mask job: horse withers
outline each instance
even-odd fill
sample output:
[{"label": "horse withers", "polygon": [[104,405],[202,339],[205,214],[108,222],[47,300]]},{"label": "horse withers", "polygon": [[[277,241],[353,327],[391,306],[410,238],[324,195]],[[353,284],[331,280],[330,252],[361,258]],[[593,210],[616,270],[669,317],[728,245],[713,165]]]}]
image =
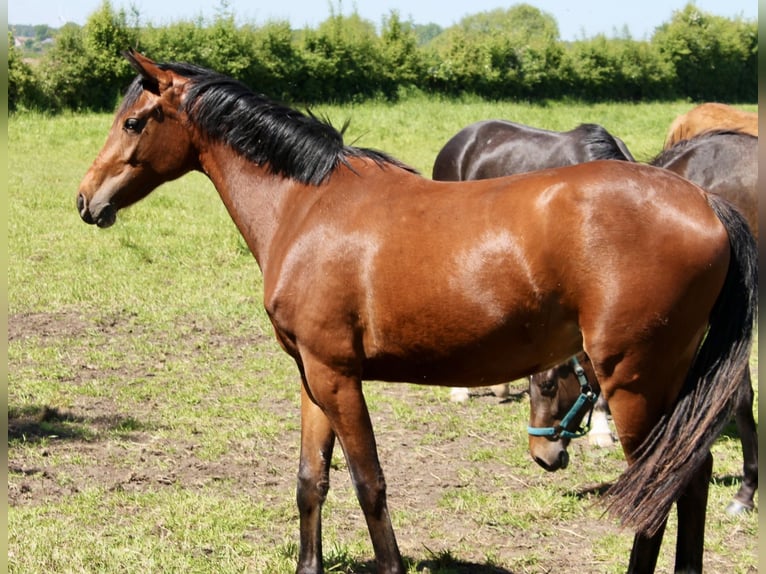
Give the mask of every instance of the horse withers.
[{"label": "horse withers", "polygon": [[280,345],[294,359],[301,384],[301,442],[297,487],[299,526],[298,573],[323,572],[321,510],[328,490],[330,464],[336,439],[342,447],[368,529],[379,572],[401,574],[405,569],[392,526],[372,424],[363,393],[362,380],[459,386],[506,382],[545,369],[584,349],[589,354],[630,465],[610,490],[609,509],[636,532],[628,571],[653,572],[672,503],[678,506],[676,569],[701,572],[707,490],[712,470],[711,445],[727,421],[737,388],[730,381],[747,367],[757,302],[757,249],[744,219],[727,203],[666,170],[624,162],[601,161],[498,179],[453,183],[433,182],[382,152],[345,145],[342,134],[320,119],[274,102],[226,76],[187,63],[158,64],[134,51],[125,54],[138,73],[120,106],[105,144],[77,190],[76,206],[83,221],[105,228],[115,224],[119,211],[140,200],[163,183],[196,169],[208,175],[262,271],[264,303]]},{"label": "horse withers", "polygon": [[547,130],[499,119],[480,121],[469,125],[457,132],[442,148],[437,155],[432,171],[432,179],[442,181],[461,181],[492,178],[556,167],[560,167],[603,159],[635,161],[623,141],[611,134],[602,126],[595,124],[581,124],[572,130],[561,132]]}]

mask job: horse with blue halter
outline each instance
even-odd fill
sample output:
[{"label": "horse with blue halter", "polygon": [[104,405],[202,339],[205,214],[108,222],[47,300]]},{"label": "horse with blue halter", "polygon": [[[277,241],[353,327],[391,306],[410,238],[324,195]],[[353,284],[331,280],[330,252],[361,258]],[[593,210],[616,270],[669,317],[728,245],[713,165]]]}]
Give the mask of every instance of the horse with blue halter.
[{"label": "horse with blue halter", "polygon": [[314,117],[276,103],[228,77],[190,64],[158,64],[132,51],[126,55],[138,73],[119,108],[107,140],[77,189],[76,206],[83,221],[105,228],[115,224],[118,213],[168,181],[197,169],[209,177],[263,272],[264,303],[279,343],[295,361],[301,384],[301,443],[297,491],[300,537],[297,573],[323,571],[321,510],[328,490],[331,453],[339,441],[367,524],[379,573],[403,573],[405,569],[391,522],[373,428],[362,390],[362,380],[462,386],[504,382],[537,372],[586,349],[608,403],[630,465],[610,491],[609,508],[636,532],[628,571],[652,573],[673,502],[678,506],[677,570],[701,572],[707,488],[712,469],[711,445],[728,419],[737,387],[730,382],[746,368],[757,304],[757,249],[744,220],[730,205],[668,171],[627,162],[597,162],[499,179],[452,183],[433,182],[382,152],[345,145],[341,132]]}]

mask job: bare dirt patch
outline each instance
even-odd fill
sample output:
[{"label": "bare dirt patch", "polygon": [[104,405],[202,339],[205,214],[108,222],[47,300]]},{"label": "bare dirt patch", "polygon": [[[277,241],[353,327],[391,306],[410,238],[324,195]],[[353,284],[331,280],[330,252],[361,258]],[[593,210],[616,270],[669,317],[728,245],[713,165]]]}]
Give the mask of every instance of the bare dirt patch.
[{"label": "bare dirt patch", "polygon": [[[285,397],[260,398],[260,407],[274,413],[293,413],[296,422],[285,431],[266,437],[248,437],[232,444],[221,458],[200,454],[205,444],[193,431],[172,435],[157,427],[156,404],[149,401],[126,407],[113,397],[83,394],[66,406],[36,405],[9,409],[9,503],[12,507],[57,502],[90,488],[141,493],[176,487],[199,492],[211,488],[226,489],[275,506],[293,503],[298,456],[298,411]],[[593,553],[601,538],[617,530],[609,519],[578,523],[580,515],[548,519],[530,531],[518,528],[506,516],[475,516],[475,509],[447,505],[444,500],[469,490],[500,507],[517,492],[540,487],[546,480],[557,485],[562,495],[595,501],[605,485],[591,482],[571,471],[529,479],[495,458],[477,461],[475,453],[503,438],[456,433],[427,440],[428,429],[404,428],[395,410],[385,402],[373,414],[392,509],[415,517],[395,526],[404,556],[417,556],[419,572],[435,571],[446,564],[451,572],[507,573],[596,571]],[[9,340],[13,343],[28,339],[53,347],[86,337],[101,337],[114,347],[129,348],[125,340],[146,335],[130,317],[115,317],[93,323],[72,312],[15,315],[9,318]],[[263,335],[243,335],[242,330],[231,336],[213,325],[193,324],[183,335],[150,333],[154,336],[171,338],[176,344],[163,347],[164,362],[171,362],[204,346],[213,358],[209,369],[241,368],[249,355],[230,351],[264,344]],[[456,412],[444,389],[444,402],[426,401],[407,385],[384,385],[384,398],[405,400],[418,408],[429,409],[433,417]],[[326,521],[336,527],[339,536],[352,536],[364,528],[361,512],[354,503],[336,504]],[[481,416],[482,409],[528,409],[519,386],[504,403],[490,395],[476,397],[462,412],[466,418]],[[76,355],[66,355],[72,375],[64,384],[84,384],[99,373]],[[110,375],[127,380],[152,373],[152,365],[138,366],[128,358],[111,366]],[[340,456],[331,478],[333,491],[341,498],[353,498],[347,472]],[[261,541],[282,536],[282,531],[245,534]],[[280,527],[297,540],[297,520]],[[372,571],[371,563],[353,565],[356,572]],[[507,444],[508,449],[527,449],[525,444]],[[574,459],[585,445],[572,445]],[[524,565],[529,555],[536,558]],[[272,345],[264,353],[275,352]]]}]

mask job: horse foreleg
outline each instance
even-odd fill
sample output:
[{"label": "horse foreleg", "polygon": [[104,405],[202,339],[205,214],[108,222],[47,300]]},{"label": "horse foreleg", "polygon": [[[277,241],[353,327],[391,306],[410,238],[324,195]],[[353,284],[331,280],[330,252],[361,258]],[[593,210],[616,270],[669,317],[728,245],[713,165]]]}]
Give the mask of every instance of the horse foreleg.
[{"label": "horse foreleg", "polygon": [[713,461],[713,456],[709,453],[701,466],[690,480],[683,493],[676,503],[678,516],[678,529],[676,547],[675,573],[698,574],[702,572],[704,541],[705,519],[710,479],[712,475]]},{"label": "horse foreleg", "polygon": [[329,488],[329,470],[335,437],[329,421],[322,411],[308,396],[304,385],[301,396],[301,447],[297,489],[297,502],[300,519],[300,545],[297,569],[297,574],[315,574],[323,571],[321,528],[321,510]]},{"label": "horse foreleg", "polygon": [[753,497],[758,485],[758,458],[757,429],[753,414],[753,407],[754,395],[749,368],[746,369],[735,407],[735,420],[742,447],[743,457],[743,480],[737,493],[726,509],[727,513],[733,515],[753,510],[754,505]]},{"label": "horse foreleg", "polygon": [[346,376],[304,356],[304,366],[309,389],[312,397],[328,418],[344,452],[352,481],[367,524],[375,555],[378,572],[382,574],[403,574],[405,570],[393,529],[387,505],[385,480],[378,457],[375,439],[369,414],[363,394],[361,382],[358,378]]}]

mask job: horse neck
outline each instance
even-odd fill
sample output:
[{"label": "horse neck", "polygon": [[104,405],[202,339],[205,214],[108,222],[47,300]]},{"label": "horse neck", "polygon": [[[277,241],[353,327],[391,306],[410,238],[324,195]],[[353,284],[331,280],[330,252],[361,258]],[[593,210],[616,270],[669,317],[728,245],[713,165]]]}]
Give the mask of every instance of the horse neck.
[{"label": "horse neck", "polygon": [[226,145],[214,143],[207,146],[200,154],[200,162],[203,172],[209,177],[219,194],[227,210],[262,270],[267,266],[270,249],[292,195],[291,190],[301,185],[290,180],[270,173],[266,167],[257,165],[238,154]]}]

